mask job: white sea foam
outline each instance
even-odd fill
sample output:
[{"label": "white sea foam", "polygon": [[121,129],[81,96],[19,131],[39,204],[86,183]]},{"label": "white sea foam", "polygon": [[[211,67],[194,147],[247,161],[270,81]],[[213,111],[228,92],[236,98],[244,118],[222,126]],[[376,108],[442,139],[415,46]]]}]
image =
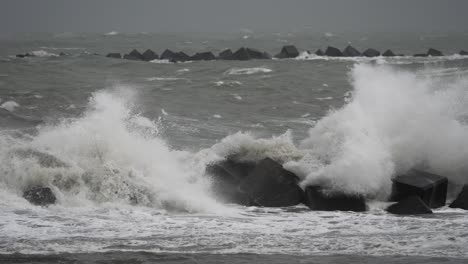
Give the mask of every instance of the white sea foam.
[{"label": "white sea foam", "polygon": [[30,52],[33,53],[31,54],[37,57],[56,57],[60,55],[54,53],[48,52],[44,50],[36,50],[38,51],[34,51]]},{"label": "white sea foam", "polygon": [[7,101],[3,103],[0,105],[0,109],[1,108],[5,109],[11,112],[12,112],[16,109],[15,108],[19,107],[19,104],[14,101]]},{"label": "white sea foam", "polygon": [[254,67],[252,68],[232,68],[225,72],[226,75],[248,75],[260,73],[268,73],[274,71],[270,69],[265,67]]},{"label": "white sea foam", "polygon": [[216,86],[227,86],[231,87],[238,86],[242,85],[242,82],[238,81],[227,80],[225,81],[218,81],[214,82]]},{"label": "white sea foam", "polygon": [[[198,170],[187,160],[191,155],[187,152],[171,150],[159,136],[159,128],[157,123],[138,114],[134,106],[134,93],[126,90],[116,90],[114,91],[101,91],[94,94],[90,100],[88,109],[82,117],[74,120],[63,120],[60,124],[42,127],[36,136],[29,140],[12,138],[4,135],[0,135],[0,160],[2,172],[0,182],[14,192],[20,193],[29,186],[39,184],[51,186],[58,197],[59,203],[66,206],[107,203],[136,204],[145,206],[175,210],[215,212],[224,211],[224,207],[208,196],[209,184],[203,176],[204,165]],[[51,164],[48,157],[55,157],[62,161]]]},{"label": "white sea foam", "polygon": [[114,36],[119,34],[120,33],[116,31],[113,31],[106,33],[103,35],[110,36]]},{"label": "white sea foam", "polygon": [[150,77],[145,79],[148,81],[175,81],[183,79],[184,78],[170,77]]},{"label": "white sea foam", "polygon": [[300,162],[291,162],[285,166],[306,178],[303,185],[319,183],[327,185],[333,190],[364,194],[374,198],[382,197],[388,194],[392,177],[398,172],[402,172],[415,167],[420,167],[449,177],[452,181],[467,182],[468,136],[468,126],[461,121],[468,113],[468,79],[457,79],[451,82],[441,81],[435,78],[423,78],[413,73],[397,71],[387,66],[356,65],[350,74],[354,87],[353,98],[343,108],[333,112],[319,121],[309,132],[310,136],[301,143],[301,149],[307,152]]}]

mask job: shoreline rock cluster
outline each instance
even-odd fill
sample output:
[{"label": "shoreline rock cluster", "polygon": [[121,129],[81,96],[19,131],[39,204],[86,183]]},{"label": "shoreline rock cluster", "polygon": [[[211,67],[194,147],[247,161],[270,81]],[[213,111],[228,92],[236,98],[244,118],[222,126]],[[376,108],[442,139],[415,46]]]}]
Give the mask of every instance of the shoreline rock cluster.
[{"label": "shoreline rock cluster", "polygon": [[[175,52],[167,48],[160,56],[155,52],[153,50],[149,49],[142,53],[135,49],[133,49],[129,54],[113,53],[108,53],[105,57],[141,61],[166,60],[173,62],[199,61],[222,60],[234,60],[243,61],[257,59],[264,59],[268,60],[274,58],[278,59],[297,58],[300,54],[299,50],[293,45],[287,45],[282,47],[281,51],[273,57],[268,52],[263,52],[257,49],[242,47],[234,52],[230,49],[222,50],[217,56],[210,51],[196,53],[191,56],[181,51]],[[318,56],[337,57],[378,57],[380,56],[387,57],[406,56],[403,54],[398,54],[389,49],[382,53],[376,49],[370,48],[362,52],[350,45],[341,50],[335,47],[329,46],[323,51],[320,49],[313,53]],[[444,56],[443,52],[430,47],[426,53],[420,53],[412,55],[414,57],[431,57]],[[468,55],[467,51],[462,50],[457,54],[464,56]],[[309,51],[305,51],[310,55],[313,54]]]}]

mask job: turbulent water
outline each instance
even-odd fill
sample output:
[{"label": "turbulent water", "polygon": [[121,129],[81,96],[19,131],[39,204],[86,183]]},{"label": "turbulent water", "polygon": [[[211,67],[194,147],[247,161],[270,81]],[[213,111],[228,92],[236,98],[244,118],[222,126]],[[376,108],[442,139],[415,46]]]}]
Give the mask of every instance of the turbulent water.
[{"label": "turbulent water", "polygon": [[[136,34],[129,35],[110,32],[102,35],[64,34],[19,36],[1,39],[0,48],[0,260],[7,262],[40,259],[45,262],[87,261],[118,256],[138,261],[223,262],[227,263],[320,261],[326,263],[343,263],[350,259],[360,262],[461,263],[468,258],[468,215],[465,211],[443,207],[430,216],[404,217],[389,215],[384,210],[393,175],[417,167],[447,176],[451,182],[450,200],[468,177],[468,57],[449,55],[468,48],[468,35],[401,35],[277,34],[210,36]],[[214,193],[204,171],[205,166],[232,154],[251,161],[271,156],[300,177],[302,186],[312,183],[324,183],[330,190],[363,195],[369,200],[370,210],[365,213],[309,211],[305,206],[272,209],[224,204]],[[397,53],[414,54],[434,46],[448,56],[430,58],[331,58],[303,55],[296,59],[276,60],[190,62],[173,64],[161,61],[149,63],[104,58],[101,54],[151,48],[161,54],[165,47],[191,52],[250,46],[273,53],[286,43],[293,43],[303,50],[321,48],[331,45],[342,47],[349,42],[361,50],[370,47],[381,49],[391,48]],[[49,185],[57,196],[58,204],[48,207],[32,206],[22,196],[23,190],[35,185]],[[37,57],[18,59],[14,54],[33,52]]]}]

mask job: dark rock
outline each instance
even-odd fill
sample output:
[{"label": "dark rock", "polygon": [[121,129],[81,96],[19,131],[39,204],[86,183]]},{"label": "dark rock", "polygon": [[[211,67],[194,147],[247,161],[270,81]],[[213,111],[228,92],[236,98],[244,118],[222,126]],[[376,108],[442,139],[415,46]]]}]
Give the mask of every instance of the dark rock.
[{"label": "dark rock", "polygon": [[410,215],[427,214],[431,214],[432,212],[430,208],[423,202],[419,196],[414,195],[412,196],[407,197],[399,202],[392,205],[387,208],[386,211],[393,214],[402,215]]},{"label": "dark rock", "polygon": [[348,195],[340,193],[327,195],[328,194],[323,193],[322,187],[318,186],[308,186],[305,190],[305,203],[311,210],[330,211],[354,211],[359,212],[366,211],[367,207],[364,197],[355,195],[357,196]]},{"label": "dark rock", "polygon": [[190,58],[190,60],[195,61],[203,60],[207,61],[210,60],[214,60],[216,59],[215,55],[211,52],[204,52],[200,53],[197,53]]},{"label": "dark rock", "polygon": [[439,56],[443,56],[443,53],[441,51],[431,48],[430,48],[427,53],[427,56],[433,56],[431,57]]},{"label": "dark rock", "polygon": [[255,163],[247,162],[240,162],[229,158],[217,163],[208,165],[206,169],[206,173],[211,176],[212,182],[212,187],[215,194],[216,195],[225,202],[238,204],[247,206],[251,205],[248,195],[240,190],[239,186],[242,180],[248,176],[255,166]]},{"label": "dark rock", "polygon": [[26,53],[24,54],[17,54],[16,57],[19,58],[31,57],[35,57],[35,55],[34,54]]},{"label": "dark rock", "polygon": [[168,60],[172,62],[183,62],[188,61],[191,59],[190,56],[183,52],[174,52],[168,49],[166,49],[162,54],[160,58],[166,60]]},{"label": "dark rock", "polygon": [[286,170],[278,163],[269,158],[265,158],[258,163],[253,170],[242,182],[240,186],[240,190],[247,193],[253,203],[260,206],[271,207],[278,207],[293,206],[302,202],[304,197],[303,190],[298,185],[299,178],[294,174]]},{"label": "dark rock", "polygon": [[67,56],[68,54],[64,52],[60,52],[59,55],[60,56]]},{"label": "dark rock", "polygon": [[348,57],[358,57],[363,55],[356,49],[350,45],[348,45],[343,51],[343,56]]},{"label": "dark rock", "polygon": [[393,180],[392,193],[390,199],[392,201],[401,201],[407,197],[415,195],[420,197],[430,208],[437,208],[445,205],[446,199],[448,182],[447,178],[430,173],[413,169],[405,174],[397,176]]},{"label": "dark rock", "polygon": [[427,57],[427,54],[419,53],[418,54],[414,54],[413,57]]},{"label": "dark rock", "polygon": [[56,203],[56,198],[52,191],[49,187],[35,186],[31,188],[24,192],[23,197],[31,203],[35,205],[45,206]]},{"label": "dark rock", "polygon": [[108,53],[106,56],[106,57],[111,58],[116,58],[121,59],[122,57],[120,53]]},{"label": "dark rock", "polygon": [[288,46],[283,46],[279,54],[275,55],[275,57],[280,59],[289,58],[297,58],[295,57],[299,56],[299,52],[295,46],[293,45],[286,45]]},{"label": "dark rock", "polygon": [[142,55],[142,60],[146,61],[150,61],[159,59],[158,53],[157,55],[154,51],[150,50],[152,49],[147,49]]},{"label": "dark rock", "polygon": [[367,57],[376,57],[380,56],[380,52],[374,49],[370,48],[368,49],[367,50],[363,52],[363,55]]},{"label": "dark rock", "polygon": [[466,210],[468,210],[468,184],[466,185],[464,185],[462,190],[457,197],[450,205],[449,207],[454,208],[460,208]]},{"label": "dark rock", "polygon": [[468,54],[468,52],[464,50],[461,50],[459,53],[459,55],[467,56]]},{"label": "dark rock", "polygon": [[233,55],[233,53],[231,49],[227,49],[219,53],[218,58],[222,60],[231,60]]},{"label": "dark rock", "polygon": [[245,48],[243,47],[239,49],[232,55],[232,59],[237,60],[242,60],[261,59],[269,59],[269,57],[267,57],[265,53],[255,49],[249,48]]},{"label": "dark rock", "polygon": [[127,54],[126,53],[123,57],[123,59],[130,60],[141,61],[141,59],[137,57]]},{"label": "dark rock", "polygon": [[320,49],[319,49],[314,53],[318,56],[324,56],[325,55],[323,51]]},{"label": "dark rock", "polygon": [[396,56],[393,52],[393,51],[389,49],[385,51],[382,55],[382,56],[387,57],[392,57]]},{"label": "dark rock", "polygon": [[[144,59],[143,56],[140,52],[135,49],[134,49],[127,55],[127,59],[136,60],[142,60]],[[125,56],[124,57],[125,59]]]},{"label": "dark rock", "polygon": [[272,59],[272,56],[267,52],[263,52],[263,58],[261,59]]},{"label": "dark rock", "polygon": [[324,54],[324,55],[332,57],[341,57],[343,56],[342,52],[338,49],[334,47],[328,46]]}]

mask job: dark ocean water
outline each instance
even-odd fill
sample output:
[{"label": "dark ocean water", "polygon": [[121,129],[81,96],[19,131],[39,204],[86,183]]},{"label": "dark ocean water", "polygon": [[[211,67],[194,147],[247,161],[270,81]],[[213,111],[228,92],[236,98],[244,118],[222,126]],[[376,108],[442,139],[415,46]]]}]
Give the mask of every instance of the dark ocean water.
[{"label": "dark ocean water", "polygon": [[[453,54],[468,47],[468,35],[440,34],[309,34],[305,33],[224,35],[84,34],[63,33],[17,36],[0,40],[0,252],[0,262],[11,263],[147,263],[152,262],[213,263],[464,263],[468,257],[468,213],[444,207],[425,217],[401,217],[388,215],[384,210],[392,176],[415,166],[449,177],[451,184],[450,200],[468,178],[468,58]],[[336,190],[365,195],[371,208],[367,213],[334,212],[311,212],[304,206],[272,209],[226,205],[212,195],[209,181],[204,172],[205,165],[235,153],[250,161],[270,156],[301,177],[303,185],[327,179]],[[191,62],[174,64],[161,61],[139,62],[104,58],[105,53],[151,48],[160,54],[166,47],[191,53],[209,50],[218,52],[226,48],[253,47],[275,54],[285,44],[296,44],[301,51],[334,46],[341,48],[350,43],[361,50],[371,47],[408,54],[421,53],[431,47],[439,49],[447,56],[430,58],[357,58],[335,59],[302,55],[298,59],[276,60]],[[24,189],[37,184],[50,186],[57,195],[58,204],[47,208],[32,206],[21,197]],[[18,59],[13,55],[33,51],[37,57]],[[137,196],[139,204],[134,206],[130,198]],[[67,56],[55,56],[64,51]]]}]

